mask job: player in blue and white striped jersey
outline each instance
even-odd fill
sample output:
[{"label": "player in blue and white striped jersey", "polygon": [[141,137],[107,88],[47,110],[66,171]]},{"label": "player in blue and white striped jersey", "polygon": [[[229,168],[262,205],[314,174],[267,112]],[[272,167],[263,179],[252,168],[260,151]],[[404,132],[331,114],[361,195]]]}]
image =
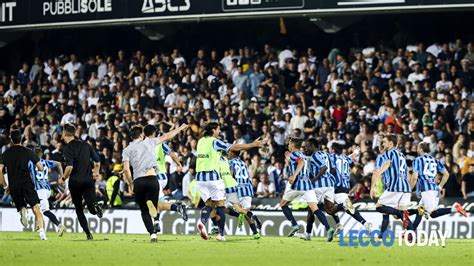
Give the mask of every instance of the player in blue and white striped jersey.
[{"label": "player in blue and white striped jersey", "polygon": [[[449,174],[445,167],[441,162],[430,155],[430,147],[428,143],[422,142],[418,146],[417,151],[419,156],[414,160],[412,168],[414,169],[410,179],[410,184],[413,189],[416,184],[417,192],[421,192],[421,199],[419,203],[420,207],[419,209],[412,209],[408,211],[410,215],[417,214],[413,226],[414,224],[415,231],[421,221],[422,215],[426,213],[426,218],[430,217],[434,218],[452,213],[457,212],[466,217],[467,213],[459,203],[455,202],[451,208],[438,208],[439,200],[439,191],[441,191],[449,178]],[[436,177],[438,174],[442,174],[442,178],[438,186],[436,182]]]},{"label": "player in blue and white striped jersey", "polygon": [[[394,215],[398,218],[404,220],[404,228],[411,230],[413,229],[413,225],[409,219],[403,215],[403,211],[406,210],[410,202],[411,192],[410,184],[408,178],[408,170],[405,156],[396,148],[397,138],[394,134],[384,135],[382,142],[386,150],[382,157],[384,162],[380,170],[376,172],[376,179],[383,177],[385,190],[379,199],[376,205],[376,210],[384,214]],[[384,222],[381,231],[386,231]]]},{"label": "player in blue and white striped jersey", "polygon": [[49,204],[49,199],[51,195],[51,189],[49,183],[49,173],[51,168],[57,168],[59,174],[59,178],[62,178],[63,174],[63,170],[61,164],[56,161],[42,159],[43,154],[41,148],[35,148],[35,155],[40,159],[40,163],[43,167],[43,170],[41,171],[29,160],[28,166],[36,191],[40,200],[40,208],[42,213],[49,218],[49,219],[57,228],[58,235],[61,236],[64,234],[65,228],[59,221],[55,215],[50,211]]},{"label": "player in blue and white striped jersey", "polygon": [[[363,225],[370,231],[372,224],[368,222],[362,217],[358,211],[354,209],[351,201],[348,196],[351,187],[350,182],[350,175],[351,165],[353,165],[353,161],[360,152],[357,148],[350,156],[342,153],[342,146],[336,143],[334,143],[331,148],[332,150],[331,157],[332,157],[336,167],[336,176],[335,199],[337,205],[338,203],[338,211],[344,210],[355,219]],[[337,235],[341,228],[340,225],[337,225],[335,234]]]},{"label": "player in blue and white striped jersey", "polygon": [[324,214],[317,206],[317,200],[313,185],[310,179],[311,174],[310,169],[309,160],[305,154],[301,151],[302,145],[302,140],[294,138],[289,141],[288,147],[289,151],[285,155],[289,168],[289,179],[283,196],[280,205],[286,218],[291,222],[293,227],[288,236],[290,237],[297,233],[303,226],[298,225],[288,205],[292,201],[298,197],[300,197],[309,204],[308,206],[311,213],[307,215],[310,216],[314,219],[314,215],[316,215],[320,221],[325,227],[327,229],[328,241],[332,241],[334,230],[330,227]]}]

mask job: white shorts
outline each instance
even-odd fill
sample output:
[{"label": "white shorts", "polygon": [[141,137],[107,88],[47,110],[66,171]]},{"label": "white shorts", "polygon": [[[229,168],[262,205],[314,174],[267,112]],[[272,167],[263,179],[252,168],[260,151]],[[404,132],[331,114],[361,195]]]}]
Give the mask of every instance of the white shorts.
[{"label": "white shorts", "polygon": [[221,178],[220,180],[210,181],[196,181],[196,186],[200,194],[202,200],[205,202],[210,199],[213,201],[220,201],[225,200],[225,186],[224,182]]},{"label": "white shorts", "polygon": [[241,205],[244,209],[249,209],[251,208],[252,198],[253,197],[247,196],[245,197],[243,197],[239,198],[239,201]]},{"label": "white shorts", "polygon": [[233,192],[235,193],[227,193],[226,196],[226,207],[232,207],[234,204],[239,203],[238,195],[237,192]]},{"label": "white shorts", "polygon": [[430,213],[438,209],[439,199],[438,195],[438,191],[423,191],[425,192],[421,192],[421,199],[419,203],[419,205],[423,206],[428,212],[429,213]]},{"label": "white shorts", "polygon": [[168,179],[164,179],[166,180],[158,180],[160,188],[159,194],[159,198],[163,198],[164,197],[164,193],[163,190],[166,186],[168,182]]},{"label": "white shorts", "polygon": [[302,200],[308,203],[316,203],[317,201],[316,196],[313,190],[303,191],[299,191],[291,189],[288,185],[283,196],[283,200],[290,202],[299,197],[301,197]]},{"label": "white shorts", "polygon": [[348,198],[349,200],[348,194],[346,193],[336,193],[335,196],[335,202],[338,204],[345,204],[343,205],[347,204],[345,203]]},{"label": "white shorts", "polygon": [[41,190],[37,190],[38,197],[40,200],[40,206],[41,212],[49,211],[50,210],[49,206],[49,202],[48,200],[51,195],[51,191],[46,189],[39,189]]},{"label": "white shorts", "polygon": [[325,198],[326,199],[329,201],[334,203],[335,201],[335,192],[334,187],[324,187],[322,188],[316,188],[314,189],[317,201],[317,203],[324,203]]},{"label": "white shorts", "polygon": [[382,205],[398,209],[399,210],[406,210],[410,203],[411,195],[411,193],[399,192],[394,192],[384,191],[377,203],[378,205]]}]

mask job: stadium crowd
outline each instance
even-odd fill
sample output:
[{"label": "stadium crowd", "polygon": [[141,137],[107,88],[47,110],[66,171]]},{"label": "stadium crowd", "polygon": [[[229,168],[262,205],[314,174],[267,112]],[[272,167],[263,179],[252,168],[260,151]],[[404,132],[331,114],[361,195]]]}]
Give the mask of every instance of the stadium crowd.
[{"label": "stadium crowd", "polygon": [[[285,47],[281,49],[268,45],[256,49],[248,47],[227,49],[223,52],[198,50],[193,58],[184,58],[178,49],[163,53],[145,54],[138,50],[129,54],[122,50],[111,56],[99,55],[80,59],[73,54],[51,58],[35,58],[33,62],[23,64],[17,73],[0,72],[0,146],[3,153],[9,143],[7,136],[12,127],[22,129],[25,146],[42,148],[45,158],[62,162],[62,143],[60,133],[65,122],[77,124],[77,138],[90,142],[101,156],[101,173],[95,176],[97,195],[107,201],[106,183],[108,178],[115,175],[121,177],[122,151],[130,141],[127,129],[136,124],[153,124],[158,126],[160,132],[166,132],[182,123],[190,124],[189,129],[168,144],[179,156],[183,166],[178,165],[167,155],[169,183],[164,194],[176,199],[186,197],[194,174],[197,139],[204,124],[210,121],[218,121],[222,128],[222,138],[229,143],[249,143],[259,137],[271,139],[271,146],[241,153],[250,168],[252,180],[257,197],[279,197],[284,190],[286,174],[284,156],[286,142],[289,135],[305,138],[315,137],[326,149],[336,142],[343,144],[347,153],[360,146],[361,153],[352,170],[352,196],[356,199],[369,197],[370,181],[382,133],[395,133],[399,135],[399,147],[410,161],[416,156],[416,145],[422,141],[430,143],[432,154],[446,165],[450,175],[442,197],[474,197],[474,42],[465,43],[458,38],[451,43],[435,44],[425,47],[422,43],[395,49],[369,47],[345,52],[333,48],[326,57],[319,57],[311,47],[303,51]],[[50,178],[56,206],[69,206],[71,202],[67,189],[57,185],[58,172],[52,171]],[[131,192],[122,181],[119,192],[124,199],[131,198]],[[0,191],[2,203],[8,205],[11,201],[7,193]]]}]

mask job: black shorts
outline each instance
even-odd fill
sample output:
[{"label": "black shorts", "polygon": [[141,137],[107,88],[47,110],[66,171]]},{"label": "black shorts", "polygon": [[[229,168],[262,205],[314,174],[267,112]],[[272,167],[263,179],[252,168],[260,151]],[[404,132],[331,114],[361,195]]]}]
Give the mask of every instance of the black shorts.
[{"label": "black shorts", "polygon": [[88,180],[74,180],[70,179],[69,184],[69,188],[71,195],[72,200],[76,208],[79,206],[82,206],[82,201],[84,200],[87,206],[88,205],[93,203],[96,201],[95,184],[93,180],[92,179]]},{"label": "black shorts", "polygon": [[10,193],[16,208],[19,212],[22,208],[26,208],[28,204],[31,208],[32,207],[40,203],[40,201],[37,193],[35,189],[34,188],[34,184],[32,183],[26,183],[16,186],[10,187]]},{"label": "black shorts", "polygon": [[346,193],[348,194],[350,190],[348,188],[340,187],[336,187],[335,190],[335,194],[342,193]]}]

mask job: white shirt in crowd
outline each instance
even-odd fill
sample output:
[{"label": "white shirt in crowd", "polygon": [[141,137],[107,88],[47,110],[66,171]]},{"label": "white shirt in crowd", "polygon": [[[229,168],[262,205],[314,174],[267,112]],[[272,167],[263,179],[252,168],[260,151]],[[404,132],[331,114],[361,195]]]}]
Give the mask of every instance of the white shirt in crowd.
[{"label": "white shirt in crowd", "polygon": [[74,72],[79,70],[81,66],[81,63],[79,62],[71,63],[73,62],[68,62],[64,67],[68,72],[69,76],[71,80],[74,78]]},{"label": "white shirt in crowd", "polygon": [[[271,193],[271,194],[275,192],[275,184],[271,182],[269,183],[271,184],[267,185],[261,182],[259,182],[257,188],[257,193],[262,193],[266,192],[267,193]],[[260,195],[259,195],[258,197],[264,197]]]}]

